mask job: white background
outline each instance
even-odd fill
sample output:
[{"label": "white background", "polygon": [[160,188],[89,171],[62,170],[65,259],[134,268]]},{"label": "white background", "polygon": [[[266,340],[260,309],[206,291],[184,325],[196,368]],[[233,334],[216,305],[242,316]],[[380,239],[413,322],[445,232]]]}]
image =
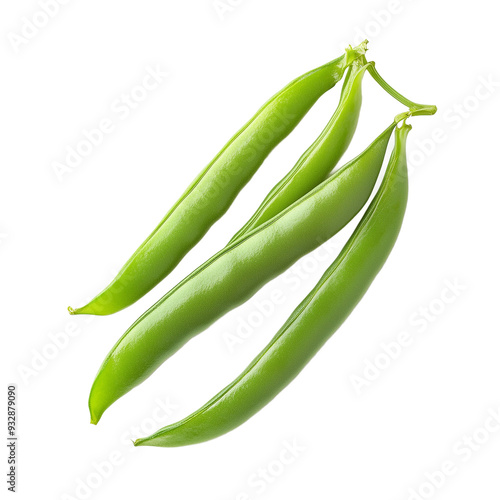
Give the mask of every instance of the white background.
[{"label": "white background", "polygon": [[[370,498],[374,500],[431,498],[448,499],[499,499],[500,436],[488,415],[500,412],[498,304],[498,193],[500,182],[498,114],[499,110],[498,19],[491,1],[479,0],[466,7],[450,0],[307,1],[221,0],[218,10],[211,1],[69,1],[22,41],[24,25],[41,11],[36,0],[20,0],[1,4],[1,115],[0,246],[2,325],[2,391],[5,416],[7,383],[18,385],[18,497],[23,499],[116,498],[234,499]],[[321,252],[307,257],[187,345],[148,380],[109,409],[98,426],[90,426],[86,400],[94,376],[106,353],[130,324],[187,273],[224,245],[322,129],[336,107],[340,85],[323,97],[289,137],[270,156],[227,213],[167,279],[134,306],[107,318],[69,317],[65,307],[80,305],[105,285],[200,170],[268,97],[299,75],[340,55],[346,43],[358,43],[364,36],[370,39],[369,57],[391,84],[414,101],[437,104],[438,115],[413,119],[409,147],[411,173],[409,203],[403,230],[389,261],[353,314],[294,382],[268,406],[239,429],[208,443],[178,449],[134,448],[129,441],[188,415],[235,377],[260,350],[322,274],[355,226],[355,220]],[[343,161],[363,150],[403,108],[365,76],[363,108],[358,131]],[[52,167],[105,117],[113,121],[114,129],[79,165],[59,179]],[[150,66],[169,73],[128,116],[116,112],[116,101],[140,84]],[[382,345],[392,342],[404,331],[412,340],[384,369],[363,373],[370,363],[387,361]],[[251,318],[256,324],[232,350],[227,345]],[[276,289],[284,300],[259,314]],[[354,377],[372,376],[357,392]],[[6,472],[7,448],[2,445],[2,470]],[[297,448],[295,456],[282,453],[288,444]],[[447,463],[449,475],[433,474]]]}]

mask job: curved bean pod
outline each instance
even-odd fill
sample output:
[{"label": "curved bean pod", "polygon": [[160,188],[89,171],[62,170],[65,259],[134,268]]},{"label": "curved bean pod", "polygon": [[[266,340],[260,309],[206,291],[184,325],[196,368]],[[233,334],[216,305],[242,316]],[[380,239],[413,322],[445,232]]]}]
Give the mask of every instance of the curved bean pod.
[{"label": "curved bean pod", "polygon": [[97,423],[105,409],[120,397],[146,379],[168,358],[194,336],[204,330],[220,317],[247,300],[266,283],[280,274],[297,260],[334,235],[354,217],[368,200],[378,176],[395,123],[393,123],[363,152],[302,198],[268,221],[220,251],[184,279],[138,319],[115,345],[102,364],[91,390],[89,401],[92,423]]},{"label": "curved bean pod", "polygon": [[383,181],[380,188],[354,232],[339,255],[314,288],[296,309],[271,341],[239,377],[201,408],[183,420],[163,428],[152,435],[135,441],[135,446],[152,446],[171,447],[195,444],[215,438],[230,431],[246,421],[268,403],[292,381],[345,320],[363,296],[387,259],[397,239],[402,223],[407,202],[408,186],[405,145],[410,126],[404,125],[396,130],[396,143]]},{"label": "curved bean pod", "polygon": [[239,192],[247,183],[269,154],[295,127],[318,99],[341,79],[346,69],[366,51],[366,41],[354,49],[349,47],[344,55],[295,79],[263,105],[250,121],[240,129],[192,183],[159,224],[125,264],[111,283],[85,306],[76,309],[68,308],[71,314],[108,315],[124,309],[142,297],[171,272],[191,248],[196,245],[209,229],[227,210]]},{"label": "curved bean pod", "polygon": [[362,102],[362,80],[366,69],[374,63],[361,64],[355,61],[350,67],[343,87],[339,104],[334,114],[320,135],[314,142],[303,154],[288,174],[279,181],[269,193],[252,217],[232,238],[229,243],[233,242],[243,235],[270,219],[307,193],[323,181],[337,164],[349,146],[357,126]]}]

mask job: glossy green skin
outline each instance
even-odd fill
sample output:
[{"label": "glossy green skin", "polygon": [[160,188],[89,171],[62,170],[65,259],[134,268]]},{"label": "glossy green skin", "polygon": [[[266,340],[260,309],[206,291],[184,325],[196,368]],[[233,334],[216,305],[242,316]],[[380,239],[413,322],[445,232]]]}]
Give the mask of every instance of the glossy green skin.
[{"label": "glossy green skin", "polygon": [[194,444],[212,439],[230,431],[246,421],[268,403],[292,381],[345,320],[363,296],[387,259],[397,239],[402,223],[407,202],[408,186],[405,145],[410,126],[404,125],[396,133],[396,144],[386,173],[380,188],[353,234],[337,258],[314,288],[292,314],[268,345],[253,361],[240,376],[201,408],[183,420],[163,428],[150,436],[136,441],[135,445],[170,447]]},{"label": "glossy green skin", "polygon": [[348,49],[344,55],[327,64],[309,72],[294,80],[264,104],[249,122],[240,129],[211,162],[198,176],[151,234],[135,252],[108,287],[86,305],[76,310],[69,308],[71,314],[84,314],[105,315],[114,313],[134,303],[149,291],[171,272],[187,253],[205,234],[209,229],[228,209],[241,189],[245,186],[269,154],[295,127],[318,99],[341,79],[347,67],[365,51],[366,43],[357,48]]},{"label": "glossy green skin", "polygon": [[272,189],[254,214],[249,220],[232,238],[229,243],[236,241],[240,237],[273,217],[303,196],[323,181],[338,163],[350,144],[356,129],[362,104],[362,80],[365,72],[369,65],[363,65],[356,62],[349,68],[343,88],[339,104],[334,114],[322,132],[312,145],[307,149],[287,175]]},{"label": "glossy green skin", "polygon": [[221,316],[246,301],[266,283],[280,274],[300,258],[334,235],[356,215],[369,198],[382,165],[388,142],[395,126],[393,123],[359,156],[334,173],[331,177],[275,217],[239,239],[216,254],[177,285],[137,320],[121,338],[108,355],[100,369],[92,387],[89,402],[92,423],[96,423],[106,408],[123,395],[148,377],[168,358],[194,336],[207,328]]}]

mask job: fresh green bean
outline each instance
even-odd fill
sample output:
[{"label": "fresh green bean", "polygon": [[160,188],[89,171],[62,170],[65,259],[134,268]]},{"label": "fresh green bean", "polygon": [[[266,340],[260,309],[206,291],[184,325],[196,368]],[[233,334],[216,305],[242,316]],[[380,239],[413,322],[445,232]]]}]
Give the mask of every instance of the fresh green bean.
[{"label": "fresh green bean", "polygon": [[269,154],[295,127],[318,99],[341,79],[346,69],[366,51],[366,41],[355,48],[349,47],[344,55],[295,79],[263,105],[253,118],[238,131],[188,188],[155,229],[128,260],[111,283],[85,306],[76,309],[68,308],[71,314],[109,315],[127,307],[142,297],[171,272],[187,253],[205,234],[208,230],[227,210],[239,192],[247,183]]}]

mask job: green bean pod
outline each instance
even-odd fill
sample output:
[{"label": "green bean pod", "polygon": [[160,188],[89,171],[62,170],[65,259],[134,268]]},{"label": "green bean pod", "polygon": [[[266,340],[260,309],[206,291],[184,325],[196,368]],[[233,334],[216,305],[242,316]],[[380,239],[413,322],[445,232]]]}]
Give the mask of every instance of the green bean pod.
[{"label": "green bean pod", "polygon": [[270,153],[295,127],[318,99],[341,79],[346,69],[366,51],[366,41],[354,49],[349,47],[344,55],[295,79],[264,104],[249,122],[240,129],[192,183],[159,224],[125,264],[111,283],[85,306],[76,309],[68,308],[71,314],[108,315],[124,309],[142,297],[171,272],[191,248],[196,245],[209,229],[227,210],[239,192],[247,183]]},{"label": "green bean pod", "polygon": [[335,172],[325,181],[279,214],[217,253],[178,284],[136,321],[115,345],[102,364],[91,390],[89,401],[92,423],[97,423],[105,409],[120,397],[146,379],[168,358],[194,336],[207,328],[221,316],[246,301],[266,283],[280,274],[300,258],[334,235],[356,215],[369,198],[381,168],[389,140],[395,126],[394,122],[361,154]]},{"label": "green bean pod", "polygon": [[233,242],[243,235],[270,219],[307,193],[323,181],[337,164],[349,146],[356,129],[362,104],[362,82],[366,69],[374,63],[369,63],[364,65],[356,61],[349,67],[343,87],[338,107],[328,123],[314,143],[307,149],[287,175],[276,184],[250,219],[233,237],[229,243]]},{"label": "green bean pod", "polygon": [[402,223],[407,202],[408,186],[405,145],[410,126],[404,125],[396,130],[396,142],[387,170],[380,188],[354,232],[336,259],[313,289],[291,315],[272,340],[245,370],[242,374],[201,408],[181,421],[165,427],[150,436],[135,441],[135,446],[149,446],[172,447],[200,443],[217,437],[228,432],[242,424],[267,404],[289,384],[340,326],[359,302],[386,261],[397,239]]}]

